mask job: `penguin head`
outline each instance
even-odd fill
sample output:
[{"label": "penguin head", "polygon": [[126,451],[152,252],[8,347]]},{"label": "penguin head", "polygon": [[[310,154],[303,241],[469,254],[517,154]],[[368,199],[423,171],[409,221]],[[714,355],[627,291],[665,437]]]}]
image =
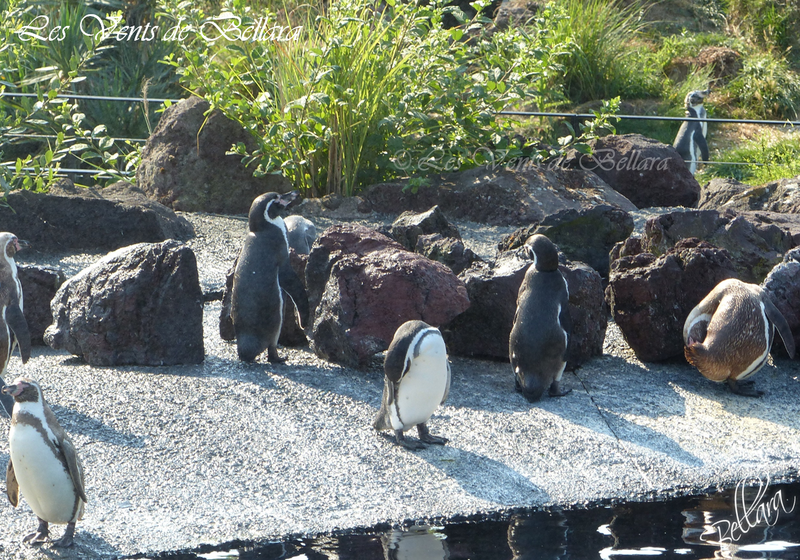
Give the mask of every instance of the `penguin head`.
[{"label": "penguin head", "polygon": [[279,214],[299,197],[299,193],[296,190],[282,195],[273,192],[262,194],[253,201],[249,213],[249,228],[251,232],[255,232],[263,230],[270,224],[285,230],[282,219]]},{"label": "penguin head", "polygon": [[19,403],[28,402],[42,402],[42,396],[41,390],[37,382],[29,378],[20,377],[14,380],[12,384],[7,385],[2,388],[2,392],[11,396]]},{"label": "penguin head", "polygon": [[558,269],[558,251],[555,245],[545,235],[537,234],[530,237],[525,243],[524,248],[527,255],[534,261],[533,265],[537,271],[546,272],[554,271]]},{"label": "penguin head", "polygon": [[689,92],[685,98],[685,107],[688,109],[696,109],[700,107],[703,103],[706,96],[710,94],[710,89],[705,90],[697,90]]},{"label": "penguin head", "polygon": [[26,242],[18,239],[17,235],[7,232],[2,232],[0,235],[0,247],[3,248],[5,256],[9,259],[13,259],[17,252],[19,252],[30,245]]}]

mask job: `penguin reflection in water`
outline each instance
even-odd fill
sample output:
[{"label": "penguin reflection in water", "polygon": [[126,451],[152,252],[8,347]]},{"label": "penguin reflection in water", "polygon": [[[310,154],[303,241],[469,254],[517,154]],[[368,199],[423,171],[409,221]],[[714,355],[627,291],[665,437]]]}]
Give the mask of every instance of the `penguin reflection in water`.
[{"label": "penguin reflection in water", "polygon": [[[23,364],[30,358],[31,344],[28,326],[23,313],[23,300],[22,287],[18,277],[18,271],[14,260],[15,254],[28,245],[9,232],[1,232],[0,237],[0,249],[3,253],[0,259],[0,388],[5,384],[3,377],[14,349],[18,347]],[[6,413],[11,416],[14,404],[14,399],[5,394],[0,394],[0,400]]]},{"label": "penguin reflection in water", "polygon": [[515,316],[509,342],[509,354],[515,378],[515,387],[531,402],[540,399],[545,390],[549,388],[549,395],[556,397],[568,394],[571,390],[563,390],[560,384],[566,364],[566,355],[571,326],[568,305],[569,298],[567,282],[558,269],[558,252],[556,247],[546,236],[537,234],[527,240],[524,249],[534,262],[527,270],[519,291]]},{"label": "penguin reflection in water", "polygon": [[235,331],[239,359],[250,362],[267,349],[269,362],[284,362],[276,350],[283,320],[283,293],[289,294],[297,310],[300,324],[303,328],[308,324],[309,308],[307,293],[300,279],[291,267],[289,256],[287,227],[278,213],[297,198],[298,194],[294,192],[288,194],[266,193],[256,198],[252,203],[249,214],[249,229],[235,269],[231,298],[231,317]]},{"label": "penguin reflection in water", "polygon": [[741,382],[760,370],[766,364],[773,341],[776,326],[790,357],[794,358],[795,346],[791,331],[786,319],[774,305],[765,291],[758,285],[745,283],[735,279],[729,279],[721,282],[691,311],[684,324],[683,333],[686,359],[699,370],[704,377],[717,382],[725,381],[733,392],[741,395],[757,397],[764,393],[754,389],[752,381]]},{"label": "penguin reflection in water", "polygon": [[[377,430],[394,430],[397,443],[411,450],[426,448],[428,444],[446,444],[448,439],[431,435],[426,424],[437,407],[445,401],[448,396],[451,376],[445,343],[439,330],[422,321],[417,320],[406,322],[398,328],[386,353],[384,363],[385,380],[381,407],[372,426]],[[418,430],[419,442],[405,439],[404,432],[415,426]]]},{"label": "penguin reflection in water", "polygon": [[53,542],[54,546],[67,547],[72,545],[76,521],[81,520],[87,501],[82,467],[72,442],[57,420],[44,398],[38,383],[28,378],[18,378],[10,385],[3,387],[3,393],[11,395],[15,401],[9,435],[10,456],[6,478],[6,492],[11,503],[15,508],[19,502],[20,490],[39,520],[38,530],[24,538],[23,542],[34,544],[44,543],[49,535],[49,523],[66,524],[67,528],[61,539]]}]

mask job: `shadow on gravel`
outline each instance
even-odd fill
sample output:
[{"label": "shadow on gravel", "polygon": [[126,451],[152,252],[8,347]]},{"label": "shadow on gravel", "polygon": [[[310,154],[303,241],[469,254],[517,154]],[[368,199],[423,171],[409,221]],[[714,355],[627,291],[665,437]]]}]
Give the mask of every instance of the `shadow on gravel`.
[{"label": "shadow on gravel", "polygon": [[75,411],[75,410],[57,405],[50,405],[63,428],[68,432],[78,432],[82,435],[93,440],[116,445],[133,448],[145,448],[144,438],[116,430],[93,417]]}]

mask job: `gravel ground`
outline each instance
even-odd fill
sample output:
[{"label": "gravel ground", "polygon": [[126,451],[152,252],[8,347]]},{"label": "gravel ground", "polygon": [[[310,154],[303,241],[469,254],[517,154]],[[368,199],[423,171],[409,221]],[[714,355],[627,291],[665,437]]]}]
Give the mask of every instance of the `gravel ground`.
[{"label": "gravel ground", "polygon": [[[800,456],[800,362],[780,361],[766,367],[754,379],[767,394],[762,400],[739,397],[704,379],[686,363],[644,364],[637,360],[613,324],[609,325],[604,355],[564,378],[572,394],[531,405],[514,391],[510,367],[505,363],[452,358],[453,381],[449,400],[430,421],[431,432],[451,439],[449,445],[411,453],[374,433],[370,424],[380,404],[383,371],[378,357],[367,370],[351,370],[322,361],[307,349],[283,349],[287,364],[239,363],[234,346],[218,337],[219,302],[209,302],[205,311],[206,362],[198,366],[96,368],[64,353],[39,346],[26,366],[14,357],[7,378],[25,374],[38,379],[57,417],[73,438],[85,467],[89,500],[85,519],[77,525],[76,546],[67,551],[23,546],[20,538],[35,528],[36,519],[24,501],[17,510],[1,500],[0,554],[4,558],[61,558],[112,557],[186,549],[240,539],[260,541],[281,535],[307,534],[415,519],[495,512],[520,507],[581,505],[608,499],[640,499],[730,485],[748,476],[795,479]],[[204,291],[221,289],[227,269],[235,257],[247,223],[241,218],[187,214],[198,234],[190,243],[198,257]],[[489,258],[500,236],[512,228],[489,228],[475,224],[458,224],[468,247]],[[20,255],[20,263],[60,264],[70,275],[99,255]],[[0,438],[0,469],[8,458],[7,439]],[[320,231],[328,224],[316,218]]]}]

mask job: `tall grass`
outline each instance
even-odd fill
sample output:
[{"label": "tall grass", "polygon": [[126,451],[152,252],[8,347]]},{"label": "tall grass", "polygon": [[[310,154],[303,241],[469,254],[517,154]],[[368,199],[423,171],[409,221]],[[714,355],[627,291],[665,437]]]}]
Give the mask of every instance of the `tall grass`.
[{"label": "tall grass", "polygon": [[772,181],[788,177],[794,177],[800,175],[800,137],[796,134],[788,137],[781,135],[777,137],[765,135],[724,152],[719,156],[722,161],[740,162],[749,163],[753,165],[706,165],[698,179],[702,181],[715,177],[728,177],[754,185],[759,185]]}]

